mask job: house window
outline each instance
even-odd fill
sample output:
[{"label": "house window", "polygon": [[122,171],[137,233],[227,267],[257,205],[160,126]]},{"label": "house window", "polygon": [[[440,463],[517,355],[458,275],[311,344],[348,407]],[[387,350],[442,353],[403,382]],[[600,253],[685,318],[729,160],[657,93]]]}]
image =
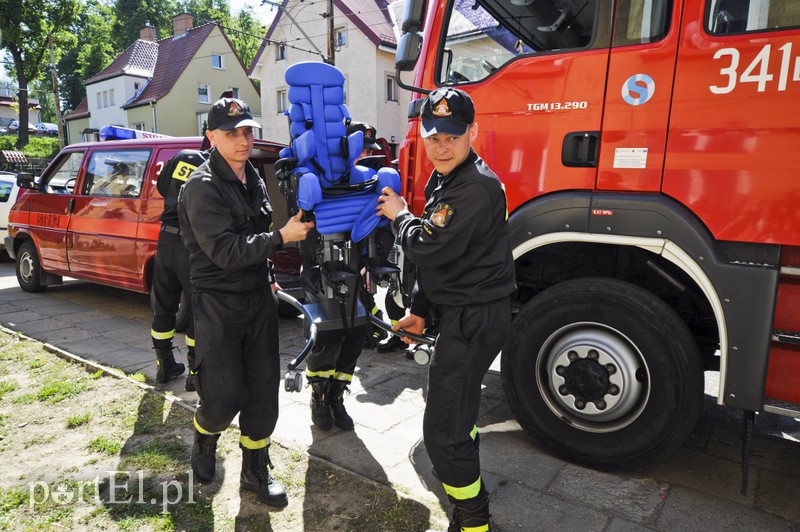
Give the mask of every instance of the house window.
[{"label": "house window", "polygon": [[145,124],[143,123],[135,123],[134,125],[133,123],[133,128],[139,131],[145,131]]},{"label": "house window", "polygon": [[109,92],[109,106],[113,106],[115,105],[114,100],[114,89],[111,89],[107,92]]},{"label": "house window", "polygon": [[108,91],[103,91],[102,94],[102,100],[103,104],[102,106],[103,108],[108,107]]},{"label": "house window", "polygon": [[335,29],[336,45],[341,48],[347,45],[347,30],[344,28]]},{"label": "house window", "polygon": [[276,46],[276,61],[286,60],[286,49],[285,44],[281,43]]},{"label": "house window", "polygon": [[234,87],[229,89],[230,90],[232,95],[231,97],[234,98],[238,99],[240,98],[239,93],[239,89]]},{"label": "house window", "polygon": [[102,102],[102,94],[103,93],[99,92],[97,94],[96,92],[97,100],[97,108],[99,109],[103,107]]},{"label": "house window", "polygon": [[288,96],[287,90],[283,89],[277,91],[277,104],[278,114],[284,113],[289,107]]},{"label": "house window", "polygon": [[208,84],[198,84],[198,103],[211,103],[210,98],[210,88]]},{"label": "house window", "polygon": [[386,101],[397,101],[397,90],[396,81],[394,76],[386,76]]},{"label": "house window", "polygon": [[224,69],[224,67],[223,58],[221,54],[213,54],[212,52],[211,59],[212,68],[219,69]]},{"label": "house window", "polygon": [[343,102],[346,106],[348,103],[348,79],[346,75],[344,80],[343,87]]}]

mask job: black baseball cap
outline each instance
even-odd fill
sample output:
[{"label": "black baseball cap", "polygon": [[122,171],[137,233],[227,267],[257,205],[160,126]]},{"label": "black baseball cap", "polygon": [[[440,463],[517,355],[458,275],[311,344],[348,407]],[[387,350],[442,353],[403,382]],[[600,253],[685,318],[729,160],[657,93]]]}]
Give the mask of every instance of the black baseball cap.
[{"label": "black baseball cap", "polygon": [[222,98],[213,104],[208,114],[207,123],[208,130],[230,130],[239,127],[262,127],[259,123],[254,120],[250,112],[250,108],[244,101],[233,98]]},{"label": "black baseball cap", "polygon": [[376,129],[368,123],[362,122],[351,121],[347,127],[347,134],[349,135],[357,131],[362,131],[364,135],[364,141],[363,148],[368,149],[380,150],[381,148],[376,142]]},{"label": "black baseball cap", "polygon": [[462,136],[474,121],[475,117],[475,111],[473,103],[469,95],[460,89],[445,87],[433,90],[422,104],[420,115],[422,120],[422,129],[421,134],[422,138],[426,138],[437,133],[445,133]]}]

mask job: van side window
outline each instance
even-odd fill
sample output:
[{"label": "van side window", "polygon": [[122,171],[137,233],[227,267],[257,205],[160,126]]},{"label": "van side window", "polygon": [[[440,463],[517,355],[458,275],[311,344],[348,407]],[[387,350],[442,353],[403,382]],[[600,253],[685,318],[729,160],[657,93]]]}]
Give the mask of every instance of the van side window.
[{"label": "van side window", "polygon": [[668,32],[672,6],[672,0],[621,0],[617,3],[616,22],[614,29],[614,39],[613,43],[615,47],[656,42],[666,36]]},{"label": "van side window", "polygon": [[148,162],[152,150],[126,150],[124,151],[94,151],[91,156],[81,191],[82,195],[116,197],[138,197],[141,191]]},{"label": "van side window", "polygon": [[58,161],[52,172],[44,178],[43,189],[45,192],[55,194],[72,194],[77,178],[79,170],[82,164],[85,152],[81,151],[79,152],[71,152]]},{"label": "van side window", "polygon": [[706,31],[713,35],[729,35],[800,27],[800,3],[796,0],[707,0],[706,9]]},{"label": "van side window", "polygon": [[443,53],[440,59],[440,68],[439,82],[443,84],[460,84],[478,81],[487,77],[500,67],[521,55],[547,52],[584,49],[592,47],[596,36],[599,4],[604,0],[453,0],[450,7]]}]

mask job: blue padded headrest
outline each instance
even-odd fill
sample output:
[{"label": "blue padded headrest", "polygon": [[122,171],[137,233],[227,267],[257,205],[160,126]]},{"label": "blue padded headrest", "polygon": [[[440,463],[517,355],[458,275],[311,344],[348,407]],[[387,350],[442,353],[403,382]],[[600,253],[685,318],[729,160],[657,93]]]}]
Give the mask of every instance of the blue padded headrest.
[{"label": "blue padded headrest", "polygon": [[378,179],[377,190],[379,194],[387,186],[393,189],[397,194],[401,194],[401,182],[399,174],[397,171],[391,168],[386,167],[378,170],[377,175]]},{"label": "blue padded headrest", "polygon": [[322,200],[322,192],[318,178],[313,174],[308,172],[301,175],[298,180],[297,203],[300,208],[306,211],[312,211]]},{"label": "blue padded headrest", "polygon": [[362,131],[356,131],[347,137],[348,141],[348,155],[347,153],[348,162],[351,166],[360,156],[363,148],[364,140],[364,135]]},{"label": "blue padded headrest", "polygon": [[335,67],[326,63],[310,61],[306,61],[293,64],[285,72],[285,79],[288,84],[293,86],[300,85],[315,85],[342,86],[345,80],[344,75]]}]

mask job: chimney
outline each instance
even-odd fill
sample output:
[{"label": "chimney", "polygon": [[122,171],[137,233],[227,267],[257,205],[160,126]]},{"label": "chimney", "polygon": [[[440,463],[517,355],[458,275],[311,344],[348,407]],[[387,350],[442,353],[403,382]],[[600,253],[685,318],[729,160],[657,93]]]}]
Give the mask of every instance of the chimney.
[{"label": "chimney", "polygon": [[156,31],[154,27],[150,25],[148,20],[145,25],[140,30],[140,39],[145,41],[156,42]]},{"label": "chimney", "polygon": [[182,13],[173,17],[173,22],[174,36],[176,37],[182,35],[193,27],[193,20],[191,14],[186,13]]}]

